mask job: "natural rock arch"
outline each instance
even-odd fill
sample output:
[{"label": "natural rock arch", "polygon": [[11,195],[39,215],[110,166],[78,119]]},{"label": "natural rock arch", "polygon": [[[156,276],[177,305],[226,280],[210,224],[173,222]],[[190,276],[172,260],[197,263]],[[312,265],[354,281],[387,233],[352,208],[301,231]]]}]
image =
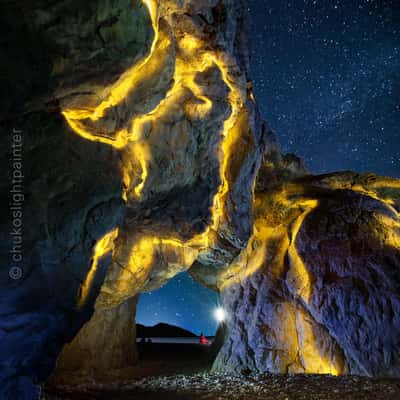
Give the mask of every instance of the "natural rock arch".
[{"label": "natural rock arch", "polygon": [[[50,5],[41,0],[21,7],[19,2],[10,1],[0,15],[9,47],[3,51],[14,66],[7,71],[5,88],[18,81],[0,112],[2,148],[9,149],[2,159],[9,179],[2,184],[3,204],[17,206],[14,190],[11,140],[19,131],[23,135],[24,183],[24,234],[22,276],[12,275],[6,267],[1,274],[1,395],[34,398],[38,385],[47,379],[64,344],[71,341],[96,309],[92,319],[75,340],[78,345],[88,346],[81,338],[95,324],[119,324],[115,332],[124,332],[125,316],[134,310],[135,295],[159,286],[180,271],[187,270],[202,283],[220,291],[229,316],[227,340],[218,357],[215,368],[239,371],[358,373],[368,375],[399,376],[399,247],[399,180],[347,173],[316,177],[308,175],[297,156],[283,156],[272,132],[260,118],[249,75],[249,49],[243,1],[237,0],[137,1],[55,2]],[[11,215],[2,215],[2,265],[9,265]],[[108,348],[106,362],[115,365],[127,361],[115,350],[124,345],[127,336],[121,333]],[[104,342],[100,336],[89,340],[89,345]],[[63,357],[66,361],[73,344],[66,347]],[[22,55],[11,50],[27,47]]]},{"label": "natural rock arch", "polygon": [[[346,373],[373,376],[397,376],[399,372],[397,324],[398,320],[398,278],[395,266],[399,263],[398,232],[394,227],[399,226],[398,214],[388,200],[379,200],[380,193],[399,195],[396,181],[371,175],[361,176],[350,172],[316,177],[304,177],[273,188],[258,187],[255,200],[255,227],[246,249],[232,262],[217,271],[196,261],[189,270],[194,278],[220,292],[228,316],[225,343],[217,357],[213,369],[240,372],[251,370],[259,372],[290,373],[327,373],[335,375]],[[99,308],[72,345],[64,350],[58,373],[61,378],[67,376],[63,359],[75,354],[74,360],[81,359],[82,365],[91,364],[91,370],[79,367],[79,362],[73,365],[74,374],[83,378],[87,375],[97,378],[109,374],[109,365],[121,368],[126,367],[126,352],[117,365],[111,360],[115,353],[109,352],[110,360],[94,367],[99,349],[110,347],[117,350],[120,343],[130,342],[131,355],[129,362],[134,358],[132,320],[133,311],[124,304],[111,310],[102,310],[100,301]],[[104,323],[120,313],[125,308],[130,316],[119,319],[118,323]],[[169,267],[165,264],[157,269],[167,272]],[[92,354],[93,362],[83,356]],[[98,341],[99,330],[104,342]]]}]

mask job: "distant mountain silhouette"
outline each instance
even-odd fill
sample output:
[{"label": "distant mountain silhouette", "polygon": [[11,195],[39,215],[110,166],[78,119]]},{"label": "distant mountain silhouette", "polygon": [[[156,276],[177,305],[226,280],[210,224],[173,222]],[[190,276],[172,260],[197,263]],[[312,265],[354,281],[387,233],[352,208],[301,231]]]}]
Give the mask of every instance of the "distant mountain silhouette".
[{"label": "distant mountain silhouette", "polygon": [[148,337],[161,337],[165,338],[188,337],[196,337],[198,336],[189,331],[182,328],[164,323],[160,323],[151,327],[145,326],[141,324],[136,324],[137,333],[136,334],[137,338]]}]

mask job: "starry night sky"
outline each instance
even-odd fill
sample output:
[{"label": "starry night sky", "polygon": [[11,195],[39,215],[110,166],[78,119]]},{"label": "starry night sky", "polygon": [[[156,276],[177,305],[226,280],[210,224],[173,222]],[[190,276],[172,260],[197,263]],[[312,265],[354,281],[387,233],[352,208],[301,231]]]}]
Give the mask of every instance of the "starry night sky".
[{"label": "starry night sky", "polygon": [[258,99],[263,115],[277,134],[284,152],[292,152],[301,156],[310,170],[315,173],[342,170],[352,170],[362,172],[373,171],[382,175],[400,177],[400,0],[248,0],[249,9],[253,25],[253,75]]},{"label": "starry night sky", "polygon": [[[352,170],[362,172],[372,171],[383,175],[400,177],[400,0],[247,0],[251,22],[253,49],[252,71],[258,103],[265,118],[278,136],[283,152],[296,153],[304,159],[307,167],[314,173],[342,170]],[[212,313],[218,302],[218,296],[195,282],[186,272],[176,277],[158,291],[141,296],[138,306],[137,321],[149,325],[162,321],[181,326],[198,333],[213,334],[216,328]]]}]

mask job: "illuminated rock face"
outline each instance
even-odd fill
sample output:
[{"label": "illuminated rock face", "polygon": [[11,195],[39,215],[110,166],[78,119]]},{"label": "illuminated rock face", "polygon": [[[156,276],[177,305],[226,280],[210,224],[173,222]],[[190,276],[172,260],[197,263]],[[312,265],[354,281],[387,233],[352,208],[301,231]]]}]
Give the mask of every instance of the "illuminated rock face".
[{"label": "illuminated rock face", "polygon": [[[181,271],[188,270],[198,281],[221,292],[228,315],[228,339],[216,361],[215,368],[246,371],[357,373],[376,375],[399,375],[398,204],[398,181],[347,174],[309,178],[300,159],[292,155],[282,156],[273,135],[259,117],[249,78],[249,50],[243,1],[228,0],[58,1],[51,4],[38,0],[28,5],[10,1],[0,16],[7,46],[2,50],[11,63],[2,86],[10,92],[1,109],[2,148],[9,149],[1,161],[12,177],[10,144],[14,129],[21,129],[24,140],[24,253],[21,279],[12,279],[5,267],[1,276],[0,337],[0,397],[34,398],[35,384],[43,382],[52,371],[57,356],[67,342],[58,363],[58,378],[76,368],[82,375],[105,375],[111,366],[118,368],[135,361],[134,347],[131,353],[117,351],[135,339],[132,322],[136,294],[157,288]],[[9,265],[11,221],[4,215],[1,221],[3,265]],[[10,181],[2,183],[3,204],[9,205]],[[96,348],[104,354],[98,363]]]},{"label": "illuminated rock face", "polygon": [[[1,49],[10,64],[1,83],[9,94],[1,109],[2,147],[9,150],[2,163],[7,170],[13,129],[21,129],[24,137],[24,191],[27,195],[24,204],[24,261],[22,279],[13,280],[5,267],[1,280],[2,289],[1,321],[5,321],[1,344],[1,391],[10,396],[33,394],[35,383],[42,382],[52,370],[57,355],[90,317],[96,298],[98,311],[114,309],[141,291],[156,289],[175,274],[188,268],[196,261],[208,266],[225,265],[245,247],[252,230],[252,188],[262,153],[263,132],[248,77],[248,44],[242,3],[235,1],[134,1],[58,2],[50,4],[41,0],[27,4],[11,1],[0,14],[6,45]],[[2,265],[9,265],[10,215],[3,215]],[[11,187],[10,181],[2,183],[3,204],[9,204],[8,194]],[[103,326],[93,329],[93,343],[98,343]],[[78,337],[78,348],[88,345]],[[104,320],[95,316],[92,325]]]},{"label": "illuminated rock face", "polygon": [[400,291],[400,220],[399,213],[400,185],[398,180],[348,173],[339,173],[325,176],[302,178],[256,194],[255,205],[255,231],[247,249],[225,272],[219,283],[224,303],[230,317],[228,321],[229,337],[215,363],[215,369],[243,371],[300,372],[341,374],[346,372],[371,376],[399,376],[400,372]]},{"label": "illuminated rock face", "polygon": [[[84,325],[72,343],[66,345],[63,350],[58,359],[58,364],[62,371],[56,370],[55,375],[50,379],[50,383],[56,382],[58,384],[71,385],[75,376],[80,377],[84,376],[88,379],[96,378],[100,376],[105,377],[104,371],[108,371],[107,378],[112,379],[113,373],[118,372],[135,364],[138,359],[138,355],[136,351],[136,331],[135,326],[132,322],[136,311],[136,307],[137,297],[132,297],[127,301],[115,308],[98,311],[94,314],[89,322]],[[77,351],[78,348],[83,351]]]},{"label": "illuminated rock face", "polygon": [[106,87],[91,86],[91,97],[71,94],[61,99],[62,113],[73,132],[89,141],[102,143],[116,150],[121,157],[122,197],[127,208],[127,215],[115,241],[113,260],[96,306],[109,308],[144,290],[153,290],[178,273],[189,268],[196,260],[205,265],[227,264],[245,245],[252,231],[252,187],[262,152],[262,130],[247,74],[248,68],[248,45],[241,2],[229,1],[218,3],[211,1],[164,1],[146,0],[138,3],[141,14],[146,8],[153,36],[146,53]]}]

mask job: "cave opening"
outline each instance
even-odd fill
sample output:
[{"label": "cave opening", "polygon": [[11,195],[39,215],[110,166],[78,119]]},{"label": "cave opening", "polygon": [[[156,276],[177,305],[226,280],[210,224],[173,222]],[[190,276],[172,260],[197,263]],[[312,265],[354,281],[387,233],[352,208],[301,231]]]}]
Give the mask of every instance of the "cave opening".
[{"label": "cave opening", "polygon": [[155,376],[206,372],[210,370],[220,347],[220,341],[216,339],[218,329],[224,322],[221,314],[222,310],[218,293],[203,286],[193,279],[189,273],[183,272],[173,278],[160,288],[154,291],[140,294],[136,309],[136,343],[138,355],[137,369],[139,375],[146,375]]}]

